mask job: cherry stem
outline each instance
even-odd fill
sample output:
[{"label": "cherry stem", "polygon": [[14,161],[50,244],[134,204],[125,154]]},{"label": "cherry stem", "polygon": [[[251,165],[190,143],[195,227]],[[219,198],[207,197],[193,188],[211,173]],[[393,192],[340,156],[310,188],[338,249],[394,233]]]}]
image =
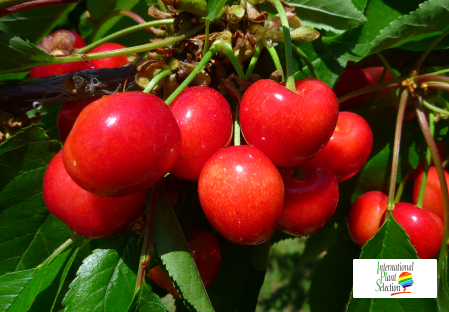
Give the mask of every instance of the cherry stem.
[{"label": "cherry stem", "polygon": [[209,30],[210,20],[206,19],[205,24],[205,40],[204,44],[203,55],[206,54],[209,48]]},{"label": "cherry stem", "polygon": [[[130,18],[134,20],[134,21],[139,24],[143,24],[147,22],[146,21],[136,13],[129,10],[124,9],[120,9],[109,14],[100,21],[96,26],[93,32],[90,36],[91,40],[93,40],[100,29],[104,24],[112,18],[119,16],[125,16]],[[144,29],[151,34],[152,34],[158,37],[167,37],[168,33],[164,30],[156,29],[150,28],[152,27],[148,27]]]},{"label": "cherry stem", "polygon": [[236,71],[238,76],[243,80],[246,80],[247,78],[244,72],[240,63],[234,54],[233,50],[231,45],[226,43],[225,45],[221,47],[221,51],[217,51],[219,52],[223,52],[228,58]]},{"label": "cherry stem", "polygon": [[261,44],[257,44],[255,50],[248,66],[247,71],[245,75],[245,79],[243,80],[247,80],[252,73],[256,65],[262,50],[265,47]]},{"label": "cherry stem", "polygon": [[401,93],[396,124],[395,134],[394,141],[393,156],[390,181],[389,188],[388,201],[386,219],[388,219],[389,215],[394,209],[394,200],[396,184],[397,175],[399,158],[400,146],[402,128],[405,109],[407,103],[408,97],[408,89],[404,88]]},{"label": "cherry stem", "polygon": [[142,92],[146,93],[150,93],[159,82],[160,82],[166,77],[172,74],[172,70],[171,70],[170,66],[164,66],[160,72],[155,76],[152,79]]},{"label": "cherry stem", "polygon": [[3,1],[0,5],[0,17],[1,17],[32,9],[58,5],[64,5],[76,3],[80,2],[80,0],[46,0],[24,1],[16,1]]},{"label": "cherry stem", "polygon": [[203,57],[192,72],[189,75],[178,87],[165,101],[166,105],[170,105],[176,98],[189,84],[201,71],[210,60],[213,56],[218,50],[217,46],[214,43],[209,50]]},{"label": "cherry stem", "polygon": [[437,75],[433,74],[429,74],[427,75],[423,75],[412,78],[415,83],[434,82],[438,82],[449,83],[449,77],[445,76]]},{"label": "cherry stem", "polygon": [[[314,79],[319,79],[318,73],[317,72],[314,67],[312,63],[307,56],[300,48],[293,44],[292,43],[292,48],[294,53],[298,56],[300,57],[300,58],[306,65],[310,71]],[[277,40],[275,41],[279,43],[285,45],[285,44],[284,40]]]},{"label": "cherry stem", "polygon": [[339,104],[354,97],[367,93],[384,89],[391,88],[395,88],[400,86],[401,84],[401,80],[393,80],[395,81],[391,81],[379,84],[374,85],[364,88],[359,89],[355,91],[349,93],[339,98],[338,99]]},{"label": "cherry stem", "polygon": [[[42,267],[46,264],[49,264],[55,259],[64,251],[76,241],[79,239],[84,238],[76,234],[71,237],[65,242],[56,249],[44,262],[37,266],[38,269]],[[88,241],[90,240],[86,239],[84,239]]]},{"label": "cherry stem", "polygon": [[134,294],[138,292],[145,278],[146,270],[146,264],[150,262],[151,243],[156,207],[159,190],[159,186],[161,182],[157,182],[152,188],[149,194],[149,203],[147,211],[147,218],[145,230],[145,235],[140,258],[136,284],[135,290]]},{"label": "cherry stem", "polygon": [[[427,182],[428,170],[430,166],[431,160],[431,153],[429,148],[427,146],[426,155],[424,168],[418,199],[416,205],[417,206],[421,208],[422,208],[423,201],[424,197],[426,182]],[[429,129],[432,136],[433,138],[434,134],[434,116],[433,112],[429,112]]]},{"label": "cherry stem", "polygon": [[380,52],[377,52],[376,54],[381,60],[385,67],[386,68],[390,71],[392,75],[395,79],[399,79],[399,78],[395,73],[393,69],[386,59],[385,58]]},{"label": "cherry stem", "polygon": [[440,188],[442,196],[443,202],[444,211],[443,230],[443,238],[438,259],[438,276],[440,276],[441,271],[442,267],[446,260],[447,245],[448,237],[449,209],[449,197],[447,185],[441,161],[439,157],[436,145],[432,137],[425,115],[421,101],[421,97],[415,101],[415,107],[417,118],[426,142],[431,154],[432,158],[438,177],[440,184]]},{"label": "cherry stem", "polygon": [[404,188],[405,184],[406,184],[408,177],[408,175],[406,174],[401,181],[396,192],[395,198],[394,199],[394,203],[398,203],[400,201]]},{"label": "cherry stem", "polygon": [[271,42],[265,39],[261,39],[262,43],[269,53],[274,63],[276,70],[281,71],[282,75],[282,81],[285,81],[285,77],[279,57],[274,47]]},{"label": "cherry stem", "polygon": [[449,116],[449,111],[445,110],[434,105],[433,105],[424,99],[422,104],[430,110],[434,112],[439,113],[443,115]]},{"label": "cherry stem", "polygon": [[420,77],[422,77],[430,75],[438,75],[443,74],[449,72],[449,69],[445,69],[443,70],[442,70],[431,73],[419,76]]},{"label": "cherry stem", "polygon": [[440,82],[428,81],[430,82],[426,82],[427,87],[432,88],[440,89],[449,90],[449,83]]},{"label": "cherry stem", "polygon": [[239,111],[240,105],[238,102],[235,109],[235,113],[234,130],[234,146],[239,146],[241,143],[240,137],[241,129],[239,119]]},{"label": "cherry stem", "polygon": [[420,57],[416,62],[413,67],[414,71],[415,69],[417,73],[419,70],[423,62],[428,55],[433,49],[443,38],[449,34],[449,29],[448,29],[434,40],[430,46],[422,53]]},{"label": "cherry stem", "polygon": [[40,62],[12,69],[1,71],[0,74],[20,72],[27,71],[39,66],[86,61],[117,56],[143,52],[171,45],[190,37],[199,31],[204,27],[204,24],[199,24],[182,31],[176,35],[162,40],[147,44],[137,46],[129,48],[89,54],[83,56],[80,54],[63,57],[54,57],[51,62]]},{"label": "cherry stem", "polygon": [[77,54],[81,54],[87,52],[100,45],[107,42],[112,41],[118,38],[123,36],[148,27],[166,25],[170,25],[174,23],[174,19],[164,19],[160,20],[157,20],[137,25],[127,28],[105,37],[95,42],[77,50]]},{"label": "cherry stem", "polygon": [[17,5],[29,2],[31,2],[34,0],[4,0],[0,1],[0,10],[3,10]]},{"label": "cherry stem", "polygon": [[279,15],[281,21],[284,37],[285,54],[286,60],[286,87],[293,92],[297,92],[296,90],[293,72],[293,66],[292,45],[291,40],[288,20],[284,9],[282,4],[280,0],[270,0],[270,2],[274,3]]}]

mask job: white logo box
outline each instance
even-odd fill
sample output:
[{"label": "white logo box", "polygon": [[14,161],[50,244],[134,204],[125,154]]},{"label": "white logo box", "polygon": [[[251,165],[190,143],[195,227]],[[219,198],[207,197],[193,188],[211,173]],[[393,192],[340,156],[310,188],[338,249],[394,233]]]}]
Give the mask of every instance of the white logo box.
[{"label": "white logo box", "polygon": [[[437,298],[437,259],[353,259],[353,298]],[[400,278],[401,273],[405,274]],[[408,286],[404,290],[404,286]]]}]

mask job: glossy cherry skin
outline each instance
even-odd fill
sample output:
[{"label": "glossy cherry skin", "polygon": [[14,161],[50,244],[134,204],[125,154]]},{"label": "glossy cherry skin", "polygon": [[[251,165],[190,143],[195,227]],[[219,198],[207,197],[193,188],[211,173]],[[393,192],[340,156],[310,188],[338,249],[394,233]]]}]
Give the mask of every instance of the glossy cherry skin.
[{"label": "glossy cherry skin", "polygon": [[[186,241],[205,288],[207,289],[212,283],[219,271],[221,260],[221,248],[218,239],[211,233],[192,226],[189,230],[190,237],[192,238]],[[159,266],[153,268],[149,271],[149,275],[156,284],[167,291],[175,297],[180,298],[179,294],[173,285],[167,273]]]},{"label": "glossy cherry skin", "polygon": [[[126,56],[120,56],[105,58],[95,60],[91,60],[90,63],[95,69],[108,68],[115,68],[124,66],[130,64]],[[89,53],[97,53],[127,48],[124,46],[119,44],[113,43],[105,43],[91,50]]]},{"label": "glossy cherry skin", "polygon": [[297,94],[291,91],[282,85],[271,80],[260,80],[251,85],[244,94],[240,105],[240,121],[243,134],[247,143],[261,150],[277,167],[297,167],[307,162],[321,150],[330,138],[337,122],[338,112],[338,103],[334,92],[325,83],[315,79],[304,79],[296,81]]},{"label": "glossy cherry skin", "polygon": [[220,149],[229,145],[232,132],[232,119],[230,107],[225,98],[217,91],[211,88],[205,87],[191,87],[185,89],[175,100],[170,106],[180,128],[182,138],[182,142],[180,156],[169,172],[176,176],[188,180],[197,181],[204,163],[216,152]]},{"label": "glossy cherry skin", "polygon": [[322,151],[306,164],[325,169],[333,173],[336,177],[338,182],[342,182],[352,177],[360,171],[365,164],[371,152],[373,144],[373,137],[371,129],[368,123],[360,116],[351,112],[340,112],[338,118],[337,124],[331,138]]},{"label": "glossy cherry skin", "polygon": [[[59,30],[42,39],[38,46],[41,49],[47,53],[59,57],[68,56],[75,52],[75,48],[82,48],[86,45],[83,39],[77,33],[67,30]],[[30,77],[35,78],[66,74],[83,70],[92,69],[92,66],[86,62],[77,62],[73,63],[69,63],[50,65],[34,68],[30,73]]]},{"label": "glossy cherry skin", "polygon": [[227,239],[237,244],[250,245],[260,244],[269,239],[274,232],[281,216],[284,198],[284,186],[279,172],[269,159],[259,150],[250,146],[231,146],[217,152],[205,164],[201,172],[198,184],[199,199],[204,212],[211,224]]},{"label": "glossy cherry skin", "polygon": [[[367,75],[362,69],[345,69],[333,89],[335,93],[338,98],[349,93],[357,90],[363,88],[368,87],[371,83],[371,79]],[[362,103],[369,100],[371,98],[371,94],[364,94],[345,101],[340,104],[340,111],[343,111],[358,107]]]},{"label": "glossy cherry skin", "polygon": [[100,98],[101,97],[94,97],[90,98],[86,98],[73,101],[69,101],[64,103],[61,107],[58,115],[57,126],[60,135],[63,143],[66,140],[78,116],[81,112],[86,106]]},{"label": "glossy cherry skin", "polygon": [[424,259],[430,259],[434,258],[438,251],[442,242],[443,234],[443,224],[437,216],[428,210],[422,209],[410,203],[396,203],[393,211],[393,215],[396,220],[404,229],[410,237],[410,242],[416,250],[419,258]]},{"label": "glossy cherry skin", "polygon": [[371,191],[360,196],[352,205],[349,211],[347,220],[350,234],[354,242],[361,248],[367,241],[373,237],[380,227],[380,223],[385,213],[388,202],[388,198],[384,193],[377,191]]},{"label": "glossy cherry skin", "polygon": [[64,164],[69,174],[80,186],[89,191],[103,196],[124,196],[148,189],[166,174],[178,157],[181,144],[181,134],[177,123],[168,106],[157,96],[140,92],[125,92],[104,97],[87,106],[79,115],[65,143],[63,154]]},{"label": "glossy cherry skin", "polygon": [[[436,215],[442,220],[444,220],[444,209],[440,183],[438,177],[435,167],[429,167],[428,174],[423,199],[422,208],[428,210],[432,212]],[[414,184],[413,191],[413,201],[416,205],[418,198],[422,180],[424,172],[421,172]],[[445,170],[444,173],[445,179],[447,184],[449,184],[449,174]],[[449,186],[448,189],[449,192]]]},{"label": "glossy cherry skin", "polygon": [[57,218],[63,221],[74,233],[90,239],[101,239],[115,235],[124,230],[135,220],[142,214],[145,209],[144,200],[147,192],[140,192],[132,195],[121,197],[109,197],[101,196],[88,192],[77,185],[69,176],[63,164],[62,155],[62,150],[51,161],[45,173],[43,185],[43,195],[45,203],[51,213]]},{"label": "glossy cherry skin", "polygon": [[301,167],[304,177],[296,178],[287,173],[283,173],[282,176],[285,188],[285,192],[284,205],[281,218],[279,222],[278,229],[292,235],[302,236],[312,234],[317,232],[329,221],[335,210],[338,202],[339,194],[337,181],[334,175],[320,168],[306,165]]}]

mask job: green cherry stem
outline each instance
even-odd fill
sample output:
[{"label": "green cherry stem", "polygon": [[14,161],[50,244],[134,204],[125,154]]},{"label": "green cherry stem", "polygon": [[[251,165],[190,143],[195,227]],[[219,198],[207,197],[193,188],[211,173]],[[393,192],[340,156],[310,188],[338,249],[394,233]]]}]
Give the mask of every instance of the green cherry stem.
[{"label": "green cherry stem", "polygon": [[[425,165],[424,168],[422,180],[421,182],[419,194],[416,206],[422,208],[423,201],[424,197],[426,182],[427,182],[428,170],[430,166],[431,158],[431,153],[429,148],[427,148],[426,153]],[[434,120],[434,116],[433,112],[429,112],[429,129],[432,136],[433,138],[434,134],[434,127],[435,129]]]},{"label": "green cherry stem", "polygon": [[439,75],[433,73],[431,74],[423,75],[415,77],[413,79],[414,82],[420,84],[420,83],[435,82],[449,83],[449,77],[445,76]]},{"label": "green cherry stem", "polygon": [[152,79],[142,92],[146,93],[150,93],[153,90],[156,85],[166,77],[172,74],[172,70],[171,70],[170,66],[164,66],[160,72],[155,76]]},{"label": "green cherry stem", "polygon": [[46,264],[49,264],[55,259],[70,246],[77,240],[83,238],[80,236],[75,234],[71,237],[65,242],[56,249],[44,262],[37,266],[38,269],[42,267]]},{"label": "green cherry stem", "polygon": [[440,276],[443,264],[446,260],[448,233],[449,211],[449,198],[448,189],[441,161],[439,157],[436,145],[432,137],[426,118],[420,98],[415,101],[415,108],[417,116],[418,121],[426,142],[428,147],[430,150],[432,158],[438,177],[440,184],[440,188],[442,196],[443,202],[444,211],[443,230],[443,238],[438,259],[438,267],[437,265],[438,276]]},{"label": "green cherry stem", "polygon": [[439,89],[449,90],[449,83],[441,82],[430,81],[425,83],[427,86],[428,87],[432,88]]},{"label": "green cherry stem", "polygon": [[144,241],[142,247],[137,277],[136,285],[134,293],[137,293],[141,287],[142,283],[145,279],[146,267],[150,260],[151,244],[152,235],[157,201],[160,185],[160,181],[153,186],[151,190],[147,196],[147,200],[149,201],[147,212],[147,219],[146,223]]},{"label": "green cherry stem", "polygon": [[81,54],[87,52],[100,45],[107,42],[112,41],[118,38],[136,31],[150,27],[165,25],[172,25],[175,19],[163,19],[161,20],[157,20],[137,25],[127,28],[105,37],[95,42],[77,50],[77,54]]},{"label": "green cherry stem", "polygon": [[437,113],[444,115],[449,116],[449,111],[438,107],[430,103],[424,99],[423,98],[423,103],[422,103],[425,107],[434,112]]},{"label": "green cherry stem", "polygon": [[262,43],[269,53],[274,63],[276,70],[278,70],[282,72],[282,81],[285,81],[285,75],[278,55],[272,43],[271,44],[271,39],[270,41],[266,39],[261,39]]},{"label": "green cherry stem", "polygon": [[280,0],[270,0],[270,2],[274,3],[277,11],[278,11],[282,26],[284,37],[284,41],[286,61],[286,87],[291,91],[296,93],[296,89],[295,84],[293,72],[293,66],[292,45],[291,40],[288,20],[284,9],[282,4]]},{"label": "green cherry stem", "polygon": [[396,192],[395,198],[394,199],[394,203],[398,203],[400,200],[406,183],[408,178],[408,175],[406,174],[401,181]]},{"label": "green cherry stem", "polygon": [[203,55],[206,54],[209,48],[209,31],[210,21],[211,20],[207,19],[205,21],[205,39],[204,46]]},{"label": "green cherry stem", "polygon": [[234,146],[238,146],[241,144],[240,137],[241,129],[239,119],[239,112],[240,106],[241,105],[237,104],[235,109],[235,113],[234,130]]},{"label": "green cherry stem", "polygon": [[143,52],[171,45],[190,37],[199,31],[204,27],[204,24],[199,24],[182,31],[176,35],[162,40],[151,43],[128,48],[109,51],[98,53],[93,53],[85,55],[80,54],[63,57],[54,57],[51,62],[40,62],[12,69],[1,71],[0,74],[9,73],[21,72],[30,70],[36,67],[48,65],[77,62],[87,61],[104,58],[117,56]]},{"label": "green cherry stem", "polygon": [[[318,73],[316,71],[312,63],[307,56],[300,48],[293,44],[292,43],[292,48],[294,53],[298,56],[299,56],[301,60],[305,63],[312,75],[314,79],[319,79]],[[279,44],[285,45],[285,41],[283,40],[276,40],[276,42],[281,43]]]},{"label": "green cherry stem", "polygon": [[252,73],[256,65],[262,50],[263,50],[264,46],[261,44],[257,44],[256,48],[251,59],[247,69],[247,71],[245,75],[245,79],[243,80],[247,80]]},{"label": "green cherry stem", "polygon": [[405,87],[401,93],[400,100],[397,117],[395,133],[394,141],[393,156],[391,172],[389,188],[387,210],[386,219],[388,219],[389,215],[394,209],[394,202],[396,183],[398,167],[400,146],[402,128],[405,109],[408,98],[408,91]]}]

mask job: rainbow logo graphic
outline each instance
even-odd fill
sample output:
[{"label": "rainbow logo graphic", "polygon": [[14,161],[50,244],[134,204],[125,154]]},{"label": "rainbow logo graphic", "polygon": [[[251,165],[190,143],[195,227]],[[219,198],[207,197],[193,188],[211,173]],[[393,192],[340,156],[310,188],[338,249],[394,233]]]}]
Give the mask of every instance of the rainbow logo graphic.
[{"label": "rainbow logo graphic", "polygon": [[407,272],[402,272],[399,276],[398,280],[398,284],[403,287],[403,292],[392,293],[391,296],[399,294],[410,293],[412,292],[406,292],[406,288],[410,287],[413,285],[414,281],[411,273]]}]

